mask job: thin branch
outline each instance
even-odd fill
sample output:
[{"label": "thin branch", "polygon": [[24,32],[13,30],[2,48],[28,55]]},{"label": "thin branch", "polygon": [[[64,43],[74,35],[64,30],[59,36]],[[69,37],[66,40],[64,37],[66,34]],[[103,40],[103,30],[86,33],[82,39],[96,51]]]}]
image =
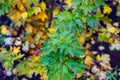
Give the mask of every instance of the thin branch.
[{"label": "thin branch", "polygon": [[63,11],[63,8],[64,0],[61,0],[60,5],[60,11]]},{"label": "thin branch", "polygon": [[51,26],[53,17],[53,12],[54,4],[54,0],[51,0],[50,7],[50,17],[48,23],[48,28]]}]

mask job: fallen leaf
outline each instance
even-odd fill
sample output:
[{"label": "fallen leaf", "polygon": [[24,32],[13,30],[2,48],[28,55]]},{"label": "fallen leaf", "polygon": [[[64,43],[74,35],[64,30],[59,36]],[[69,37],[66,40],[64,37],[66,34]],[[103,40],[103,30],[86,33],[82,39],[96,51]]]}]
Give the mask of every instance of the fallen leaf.
[{"label": "fallen leaf", "polygon": [[112,43],[110,47],[110,50],[118,50],[119,52],[120,48],[120,43]]},{"label": "fallen leaf", "polygon": [[107,27],[107,30],[112,33],[116,33],[115,34],[119,33],[119,29],[118,29],[114,27]]},{"label": "fallen leaf", "polygon": [[86,56],[84,63],[87,65],[89,65],[93,64],[93,60],[90,56]]},{"label": "fallen leaf", "polygon": [[57,30],[55,28],[51,27],[47,30],[51,33],[53,33]]},{"label": "fallen leaf", "polygon": [[25,29],[27,32],[27,33],[31,34],[32,32],[32,26],[29,24],[27,24]]},{"label": "fallen leaf", "polygon": [[4,36],[6,34],[7,28],[5,25],[2,25],[1,28],[1,32]]},{"label": "fallen leaf", "polygon": [[106,54],[103,54],[101,57],[101,61],[105,63],[109,63],[110,61],[110,55]]},{"label": "fallen leaf", "polygon": [[86,33],[85,37],[86,36],[88,38],[92,36],[92,35],[90,32]]},{"label": "fallen leaf", "polygon": [[30,56],[30,60],[31,58],[33,62],[35,62],[39,60],[39,56]]},{"label": "fallen leaf", "polygon": [[110,18],[106,16],[102,18],[102,20],[104,24],[108,24],[108,23],[112,22],[112,18],[111,20]]},{"label": "fallen leaf", "polygon": [[44,20],[48,18],[48,17],[46,13],[47,12],[41,11],[43,12],[39,12],[41,13],[39,14],[35,16],[34,15],[34,20],[42,19],[40,20],[44,21],[46,21]]},{"label": "fallen leaf", "polygon": [[83,76],[82,72],[81,74],[80,72],[78,75],[77,73],[77,78],[79,78]]},{"label": "fallen leaf", "polygon": [[59,12],[59,7],[57,7],[53,10],[53,14],[54,16],[58,14]]},{"label": "fallen leaf", "polygon": [[10,31],[12,35],[13,36],[17,36],[18,32],[16,30],[12,29]]},{"label": "fallen leaf", "polygon": [[98,54],[96,57],[97,60],[100,61],[101,61],[101,56]]},{"label": "fallen leaf", "polygon": [[34,54],[35,53],[35,49],[30,49],[28,53],[30,54]]},{"label": "fallen leaf", "polygon": [[85,37],[82,35],[81,34],[79,39],[80,41],[80,45],[83,45],[85,42]]},{"label": "fallen leaf", "polygon": [[46,5],[43,1],[42,3],[41,1],[40,6],[43,11],[46,10]]},{"label": "fallen leaf", "polygon": [[29,43],[33,43],[33,37],[30,35],[27,36],[27,40]]},{"label": "fallen leaf", "polygon": [[41,8],[39,7],[35,7],[34,6],[33,11],[35,14],[36,15],[41,12]]},{"label": "fallen leaf", "polygon": [[21,12],[21,16],[24,20],[28,17],[28,13],[27,12],[23,12],[22,14]]},{"label": "fallen leaf", "polygon": [[65,0],[65,2],[68,6],[69,7],[73,6],[72,5],[72,1],[70,0]]},{"label": "fallen leaf", "polygon": [[42,35],[42,39],[45,40],[49,39],[49,37],[46,33]]},{"label": "fallen leaf", "polygon": [[13,13],[10,17],[11,21],[12,20],[19,28],[21,24],[22,24],[20,20],[21,16],[21,12],[17,11],[16,11],[14,15]]},{"label": "fallen leaf", "polygon": [[16,54],[20,52],[20,47],[13,47],[12,50],[14,54]]},{"label": "fallen leaf", "polygon": [[103,12],[105,14],[109,14],[112,10],[108,5],[104,5],[103,9],[104,7]]},{"label": "fallen leaf", "polygon": [[[25,10],[23,3],[19,0],[19,2],[17,4],[18,9],[22,11],[26,11]],[[26,0],[22,0],[24,1]]]}]

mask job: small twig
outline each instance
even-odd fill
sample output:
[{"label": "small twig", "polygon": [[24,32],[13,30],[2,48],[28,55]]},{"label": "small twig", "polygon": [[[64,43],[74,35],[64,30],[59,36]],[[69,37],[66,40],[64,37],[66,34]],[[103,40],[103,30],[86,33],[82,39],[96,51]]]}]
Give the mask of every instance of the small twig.
[{"label": "small twig", "polygon": [[20,12],[24,12],[19,9],[19,8],[11,6],[11,8],[14,8],[12,9]]},{"label": "small twig", "polygon": [[51,26],[53,17],[53,12],[54,4],[54,0],[51,0],[50,7],[50,17],[48,23],[48,28]]},{"label": "small twig", "polygon": [[64,0],[61,0],[60,5],[60,11],[63,11],[63,8]]}]

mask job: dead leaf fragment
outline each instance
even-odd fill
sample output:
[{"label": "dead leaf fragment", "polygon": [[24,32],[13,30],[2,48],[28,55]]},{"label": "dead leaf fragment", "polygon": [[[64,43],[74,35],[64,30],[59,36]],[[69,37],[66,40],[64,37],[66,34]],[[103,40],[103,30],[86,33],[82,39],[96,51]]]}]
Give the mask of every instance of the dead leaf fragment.
[{"label": "dead leaf fragment", "polygon": [[84,63],[87,65],[89,65],[93,64],[93,60],[90,56],[86,56]]},{"label": "dead leaf fragment", "polygon": [[27,33],[31,34],[32,32],[32,26],[29,24],[27,24],[25,31],[26,29]]}]

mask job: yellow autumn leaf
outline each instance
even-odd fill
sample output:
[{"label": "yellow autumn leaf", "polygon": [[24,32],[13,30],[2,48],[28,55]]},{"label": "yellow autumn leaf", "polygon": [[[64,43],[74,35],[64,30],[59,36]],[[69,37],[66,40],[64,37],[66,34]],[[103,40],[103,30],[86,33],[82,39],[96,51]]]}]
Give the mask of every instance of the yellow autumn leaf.
[{"label": "yellow autumn leaf", "polygon": [[70,0],[65,0],[65,2],[68,6],[69,7],[73,6],[72,5],[72,1]]},{"label": "yellow autumn leaf", "polygon": [[21,15],[21,16],[24,20],[28,17],[28,13],[27,12],[23,12]]},{"label": "yellow autumn leaf", "polygon": [[20,52],[20,47],[13,47],[12,50],[14,54],[16,54]]},{"label": "yellow autumn leaf", "polygon": [[7,27],[4,25],[2,25],[1,28],[1,32],[4,36],[6,33]]},{"label": "yellow autumn leaf", "polygon": [[33,27],[32,28],[32,33],[35,34],[37,33],[37,28]]},{"label": "yellow autumn leaf", "polygon": [[57,7],[53,10],[53,14],[54,16],[58,14],[59,12],[59,7]]},{"label": "yellow autumn leaf", "polygon": [[80,41],[80,45],[83,45],[85,42],[85,37],[82,35],[81,34],[79,39]]},{"label": "yellow autumn leaf", "polygon": [[41,11],[43,12],[39,12],[41,13],[37,15],[34,17],[34,21],[35,20],[41,19],[42,21],[46,21],[44,20],[48,18],[48,17],[46,13],[47,12]]},{"label": "yellow autumn leaf", "polygon": [[108,23],[112,22],[112,19],[108,18],[110,17],[105,16],[105,18],[104,16],[102,20],[104,24],[108,24]]},{"label": "yellow autumn leaf", "polygon": [[86,56],[84,63],[87,65],[89,65],[93,64],[93,60],[90,56]]},{"label": "yellow autumn leaf", "polygon": [[33,37],[30,35],[29,34],[26,38],[26,39],[29,43],[33,43]]},{"label": "yellow autumn leaf", "polygon": [[34,60],[32,61],[35,62],[39,60],[39,56],[30,56],[30,59]]},{"label": "yellow autumn leaf", "polygon": [[56,29],[52,27],[51,27],[47,30],[51,33],[52,33],[56,31]]},{"label": "yellow autumn leaf", "polygon": [[41,1],[40,6],[43,11],[46,10],[46,5],[43,1],[42,3]]},{"label": "yellow autumn leaf", "polygon": [[[19,10],[21,11],[25,11],[25,9],[23,4],[20,0],[17,4]],[[26,0],[22,0],[24,1]]]},{"label": "yellow autumn leaf", "polygon": [[34,6],[33,11],[35,14],[36,15],[41,12],[41,8],[39,7],[35,7]]},{"label": "yellow autumn leaf", "polygon": [[92,36],[93,35],[89,32],[87,33],[86,34],[85,36],[87,37],[87,38]]},{"label": "yellow autumn leaf", "polygon": [[98,61],[101,61],[101,56],[99,55],[97,55],[96,58]]},{"label": "yellow autumn leaf", "polygon": [[31,34],[32,32],[32,26],[29,24],[27,24],[25,30],[28,31],[26,32]]},{"label": "yellow autumn leaf", "polygon": [[[14,15],[13,13],[10,17],[11,20],[15,23],[16,23],[16,24],[19,28],[21,24],[20,17],[21,19],[21,13],[22,12],[16,11]],[[9,12],[12,13],[12,12],[13,11]]]},{"label": "yellow autumn leaf", "polygon": [[112,33],[117,33],[115,34],[119,33],[119,30],[114,27],[108,27],[107,30]]},{"label": "yellow autumn leaf", "polygon": [[103,9],[104,7],[103,12],[105,14],[109,14],[112,10],[108,5],[104,5]]},{"label": "yellow autumn leaf", "polygon": [[105,36],[106,38],[110,38],[111,34],[112,33],[108,32],[104,34],[107,34]]},{"label": "yellow autumn leaf", "polygon": [[109,43],[113,43],[114,39],[115,38],[109,38]]},{"label": "yellow autumn leaf", "polygon": [[78,75],[77,73],[77,78],[79,78],[83,76],[82,72],[81,74],[80,72]]}]

